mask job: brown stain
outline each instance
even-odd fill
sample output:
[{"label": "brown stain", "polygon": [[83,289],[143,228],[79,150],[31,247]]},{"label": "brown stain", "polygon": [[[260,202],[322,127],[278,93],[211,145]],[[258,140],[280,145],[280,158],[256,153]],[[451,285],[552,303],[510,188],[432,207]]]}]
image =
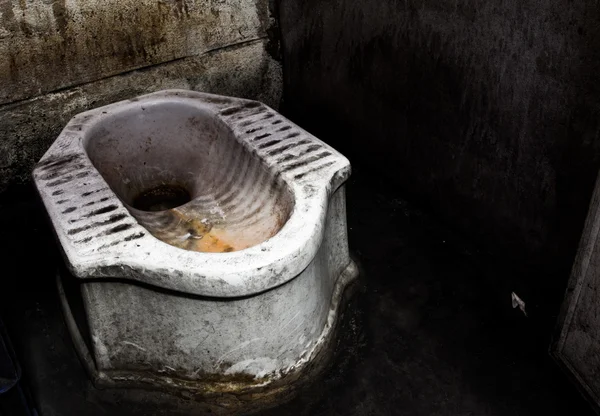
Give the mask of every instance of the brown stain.
[{"label": "brown stain", "polygon": [[[246,389],[258,388],[259,390],[263,390],[262,384],[270,380],[271,376],[258,377],[248,374],[239,372],[226,375],[222,374],[200,371],[196,373],[198,379],[191,379],[180,374],[176,373],[171,375],[171,380],[174,388],[181,389],[187,389],[194,393],[198,398],[203,397],[207,394],[244,393]],[[123,382],[132,381],[140,381],[147,382],[154,379],[156,375],[154,372],[142,368],[124,373],[118,371],[110,371],[110,376]],[[234,364],[224,363],[219,367],[226,368]]]},{"label": "brown stain", "polygon": [[30,37],[33,35],[33,31],[30,25],[24,20],[20,20],[19,22],[19,26],[21,30],[26,37]]},{"label": "brown stain", "polygon": [[13,9],[12,2],[11,0],[0,0],[0,25],[10,32],[15,31],[17,27],[17,23]]},{"label": "brown stain", "polygon": [[[300,387],[315,379],[325,369],[325,359],[320,359],[318,364],[312,366],[302,373],[298,372],[292,373],[281,379],[273,381],[271,376],[256,378],[248,374],[238,373],[227,375],[199,372],[197,380],[189,380],[172,376],[169,384],[162,384],[154,372],[146,370],[124,373],[117,371],[106,371],[107,375],[123,387],[136,387],[151,391],[156,390],[166,391],[181,398],[201,403],[208,409],[204,414],[222,415],[241,414],[252,414],[288,400],[298,393]],[[104,386],[104,381],[95,379],[95,385]]]},{"label": "brown stain", "polygon": [[[66,4],[66,0],[20,1],[0,0],[0,27],[6,28],[9,37],[0,40],[0,55],[4,55],[4,60],[0,60],[0,104],[33,97],[40,94],[93,81],[137,68],[150,66],[189,55],[196,46],[191,46],[182,40],[191,34],[206,43],[207,48],[222,46],[239,39],[238,22],[243,22],[236,12],[231,17],[222,11],[230,9],[231,0],[224,2],[211,2],[204,7],[196,7],[187,0],[169,0],[137,2],[132,0],[106,0],[95,2],[79,0]],[[47,14],[51,19],[41,19]]]},{"label": "brown stain", "polygon": [[26,0],[19,0],[19,7],[20,7],[23,19],[19,19],[19,26],[21,30],[22,33],[28,38],[32,36],[33,32],[33,30],[30,24],[24,19],[27,6]]},{"label": "brown stain", "polygon": [[[235,251],[246,247],[238,247],[234,244],[226,241],[222,234],[224,230],[214,229],[212,223],[188,215],[177,208],[173,208],[165,212],[174,219],[172,225],[165,229],[161,227],[155,229],[149,224],[146,225],[148,230],[157,238],[166,243],[183,249],[202,252],[215,253],[222,253]],[[181,236],[188,234],[188,238],[181,240]]]},{"label": "brown stain", "polygon": [[212,228],[212,225],[203,223],[194,219],[190,219],[174,208],[172,211],[178,219],[179,218],[183,225],[192,236],[197,236],[201,237],[197,239],[191,237],[192,244],[186,248],[201,252],[219,253],[237,251],[234,247],[218,235],[219,230]]},{"label": "brown stain", "polygon": [[211,231],[198,241],[196,245],[196,251],[204,252],[217,253],[231,252],[236,251],[231,245],[220,238]]},{"label": "brown stain", "polygon": [[10,53],[8,57],[8,68],[9,78],[13,81],[15,81],[17,76],[18,70],[17,60],[15,54]]},{"label": "brown stain", "polygon": [[[68,4],[64,0],[24,1],[27,10],[15,9],[12,14],[12,5],[18,6],[16,1],[0,0],[0,6],[10,11],[0,15],[0,26],[7,26],[11,42],[0,41],[0,54],[6,57],[0,61],[0,104],[33,97],[40,94],[97,80],[142,67],[147,67],[190,55],[198,46],[182,41],[189,35],[199,38],[200,47],[204,41],[208,49],[222,46],[239,39],[238,26],[242,21],[236,12],[230,22],[230,16],[219,12],[229,10],[231,1],[223,2],[212,2],[205,7],[196,7],[188,1],[176,0],[148,1],[143,2],[108,0],[96,2],[77,0]],[[48,14],[50,19],[40,19]],[[9,67],[9,57],[14,64]]]},{"label": "brown stain", "polygon": [[141,224],[153,235],[160,240],[170,245],[186,250],[210,253],[225,253],[243,250],[261,243],[274,236],[283,226],[289,217],[279,210],[272,212],[269,219],[261,221],[260,225],[255,225],[229,227],[227,223],[220,223],[216,226],[206,219],[199,219],[205,217],[200,213],[183,213],[179,207],[164,211],[161,215],[162,221],[156,225],[155,220],[147,220],[141,219]]},{"label": "brown stain", "polygon": [[188,17],[189,15],[189,11],[188,6],[185,0],[174,0],[176,17],[179,18]]},{"label": "brown stain", "polygon": [[[150,390],[166,391],[177,396],[209,405],[214,405],[209,413],[217,415],[246,414],[256,414],[261,411],[287,401],[303,391],[306,386],[320,379],[330,367],[339,342],[349,342],[358,347],[357,332],[340,330],[340,320],[336,320],[330,334],[318,348],[310,362],[284,374],[279,374],[280,378],[274,379],[275,373],[258,378],[246,373],[223,374],[224,370],[231,367],[234,363],[224,362],[219,366],[219,373],[199,371],[194,379],[185,376],[181,370],[176,370],[169,375],[168,383],[164,382],[164,377],[147,368],[124,372],[116,371],[105,371],[106,375],[117,383],[119,387],[139,387]],[[349,301],[356,297],[358,284],[347,286],[339,305],[338,315],[343,316],[348,310]],[[95,379],[94,384],[99,387],[115,387],[102,379]]]},{"label": "brown stain", "polygon": [[68,14],[65,2],[65,0],[54,0],[52,3],[52,10],[53,14],[56,24],[57,30],[64,39],[66,33],[68,22]]},{"label": "brown stain", "polygon": [[[0,0],[0,26],[6,29],[15,39],[14,43],[0,44],[6,54],[5,64],[0,66],[0,104],[33,96],[38,93],[94,80],[135,68],[157,64],[189,53],[184,42],[176,42],[187,33],[201,27],[203,32],[213,33],[209,28],[220,25],[207,9],[191,15],[188,3],[182,0],[169,0],[139,3],[133,2],[102,1],[96,4],[80,1],[67,7],[65,0],[56,0],[27,7],[26,0],[20,0],[20,16],[15,16],[12,0]],[[44,26],[31,26],[27,22],[46,9],[51,12],[52,20]],[[70,7],[77,8],[77,21],[72,20]],[[190,26],[192,23],[182,23],[182,18],[189,18],[200,25]],[[214,35],[207,38],[214,42]],[[10,58],[13,65],[7,65]]]}]

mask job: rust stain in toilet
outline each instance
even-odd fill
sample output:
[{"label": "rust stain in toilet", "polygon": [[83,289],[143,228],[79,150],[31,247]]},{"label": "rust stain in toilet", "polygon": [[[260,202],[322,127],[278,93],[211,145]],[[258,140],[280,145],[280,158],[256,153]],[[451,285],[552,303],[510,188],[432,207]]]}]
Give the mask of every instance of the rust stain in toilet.
[{"label": "rust stain in toilet", "polygon": [[222,240],[214,234],[208,233],[196,243],[196,250],[203,252],[230,252],[235,251],[234,247]]},{"label": "rust stain in toilet", "polygon": [[[276,234],[285,222],[284,217],[279,214],[250,226],[230,227],[224,222],[218,226],[206,221],[190,218],[176,208],[169,211],[172,216],[177,219],[177,223],[168,230],[150,230],[156,237],[167,243],[177,247],[193,251],[212,253],[222,253],[238,251],[251,247],[262,242]],[[181,235],[188,235],[184,240]]]},{"label": "rust stain in toilet", "polygon": [[236,250],[235,248],[217,235],[218,230],[214,229],[210,223],[188,218],[177,209],[172,209],[173,214],[180,219],[187,228],[190,237],[187,241],[187,248],[195,251],[206,252],[211,252],[215,253],[220,252],[231,252]]},{"label": "rust stain in toilet", "polygon": [[[186,250],[211,253],[225,253],[243,250],[259,244],[271,238],[281,230],[289,217],[289,204],[280,199],[275,188],[267,190],[258,202],[253,199],[249,202],[241,200],[231,206],[229,201],[223,201],[222,195],[207,194],[202,197],[206,201],[199,204],[191,202],[193,193],[182,183],[165,183],[142,191],[131,202],[136,211],[134,213],[139,222],[143,226],[156,238],[170,245]],[[274,202],[267,202],[275,198]]]}]

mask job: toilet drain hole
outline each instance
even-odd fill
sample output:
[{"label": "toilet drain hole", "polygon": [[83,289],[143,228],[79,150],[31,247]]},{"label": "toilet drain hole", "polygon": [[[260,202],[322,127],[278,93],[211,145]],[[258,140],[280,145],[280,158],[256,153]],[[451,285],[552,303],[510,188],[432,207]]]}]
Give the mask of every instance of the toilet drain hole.
[{"label": "toilet drain hole", "polygon": [[183,187],[179,185],[168,185],[164,184],[141,192],[134,200],[132,204],[134,208],[144,211],[162,211],[178,207],[190,201],[191,197],[190,193]]}]

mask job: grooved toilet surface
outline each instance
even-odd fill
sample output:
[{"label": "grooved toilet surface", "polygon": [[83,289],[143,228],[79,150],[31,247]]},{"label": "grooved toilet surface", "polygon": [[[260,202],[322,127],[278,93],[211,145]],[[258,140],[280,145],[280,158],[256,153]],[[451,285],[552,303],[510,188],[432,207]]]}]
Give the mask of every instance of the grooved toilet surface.
[{"label": "grooved toilet surface", "polygon": [[[74,244],[73,250],[83,256],[131,249],[149,233],[168,244],[188,250],[206,252],[233,252],[254,246],[272,237],[282,229],[294,209],[295,202],[288,181],[300,182],[310,180],[315,183],[334,169],[343,169],[347,162],[339,154],[268,107],[258,102],[180,91],[153,94],[89,111],[74,118],[38,165],[34,174],[48,203],[58,206],[60,215],[68,217],[66,244]],[[139,196],[150,191],[168,187],[181,189],[190,196],[180,204],[160,210],[144,210],[134,205]],[[136,224],[123,208],[127,208],[141,225]],[[79,141],[83,141],[84,153],[80,148]]]},{"label": "grooved toilet surface", "polygon": [[[165,90],[93,109],[73,117],[33,170],[34,181],[62,246],[70,270],[77,278],[111,278],[118,269],[120,277],[167,289],[203,296],[230,297],[245,296],[279,286],[305,270],[319,249],[324,228],[323,220],[329,199],[350,175],[350,162],[337,151],[261,102],[183,90]],[[161,189],[181,189],[186,196],[179,205],[143,210],[138,204],[140,196]]]},{"label": "grooved toilet surface", "polygon": [[[400,198],[395,190],[379,184],[377,179],[358,166],[348,184],[348,209],[350,242],[354,255],[362,267],[361,288],[344,318],[340,342],[330,369],[323,378],[314,382],[294,401],[264,413],[268,416],[291,415],[316,416],[343,415],[463,416],[592,415],[587,405],[547,356],[548,338],[538,331],[532,321],[511,305],[512,282],[519,278],[519,271],[500,259],[492,259]],[[89,415],[89,416],[193,415],[186,403],[170,402],[163,397],[154,397],[158,404],[150,402],[142,392],[99,391],[91,387],[78,361],[63,323],[54,285],[54,269],[60,260],[55,242],[32,191],[1,195],[0,200],[0,223],[4,237],[0,243],[5,261],[3,274],[12,284],[0,291],[0,309],[24,368],[24,380],[29,383],[42,416]],[[37,254],[34,260],[25,247],[35,247]]]}]

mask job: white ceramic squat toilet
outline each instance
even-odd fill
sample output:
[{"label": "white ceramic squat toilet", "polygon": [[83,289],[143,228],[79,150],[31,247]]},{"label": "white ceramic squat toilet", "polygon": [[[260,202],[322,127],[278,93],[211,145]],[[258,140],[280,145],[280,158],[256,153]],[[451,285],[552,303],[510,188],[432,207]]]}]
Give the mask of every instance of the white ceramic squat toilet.
[{"label": "white ceramic squat toilet", "polygon": [[348,159],[260,102],[180,90],[167,90],[89,111],[73,118],[34,169],[34,180],[61,245],[70,274],[78,279],[85,318],[83,324],[75,321],[71,296],[64,295],[64,275],[57,280],[67,321],[75,346],[98,386],[130,386],[177,390],[193,395],[253,392],[295,378],[323,351],[331,338],[343,289],[358,275],[348,253],[344,184],[351,171]]}]

